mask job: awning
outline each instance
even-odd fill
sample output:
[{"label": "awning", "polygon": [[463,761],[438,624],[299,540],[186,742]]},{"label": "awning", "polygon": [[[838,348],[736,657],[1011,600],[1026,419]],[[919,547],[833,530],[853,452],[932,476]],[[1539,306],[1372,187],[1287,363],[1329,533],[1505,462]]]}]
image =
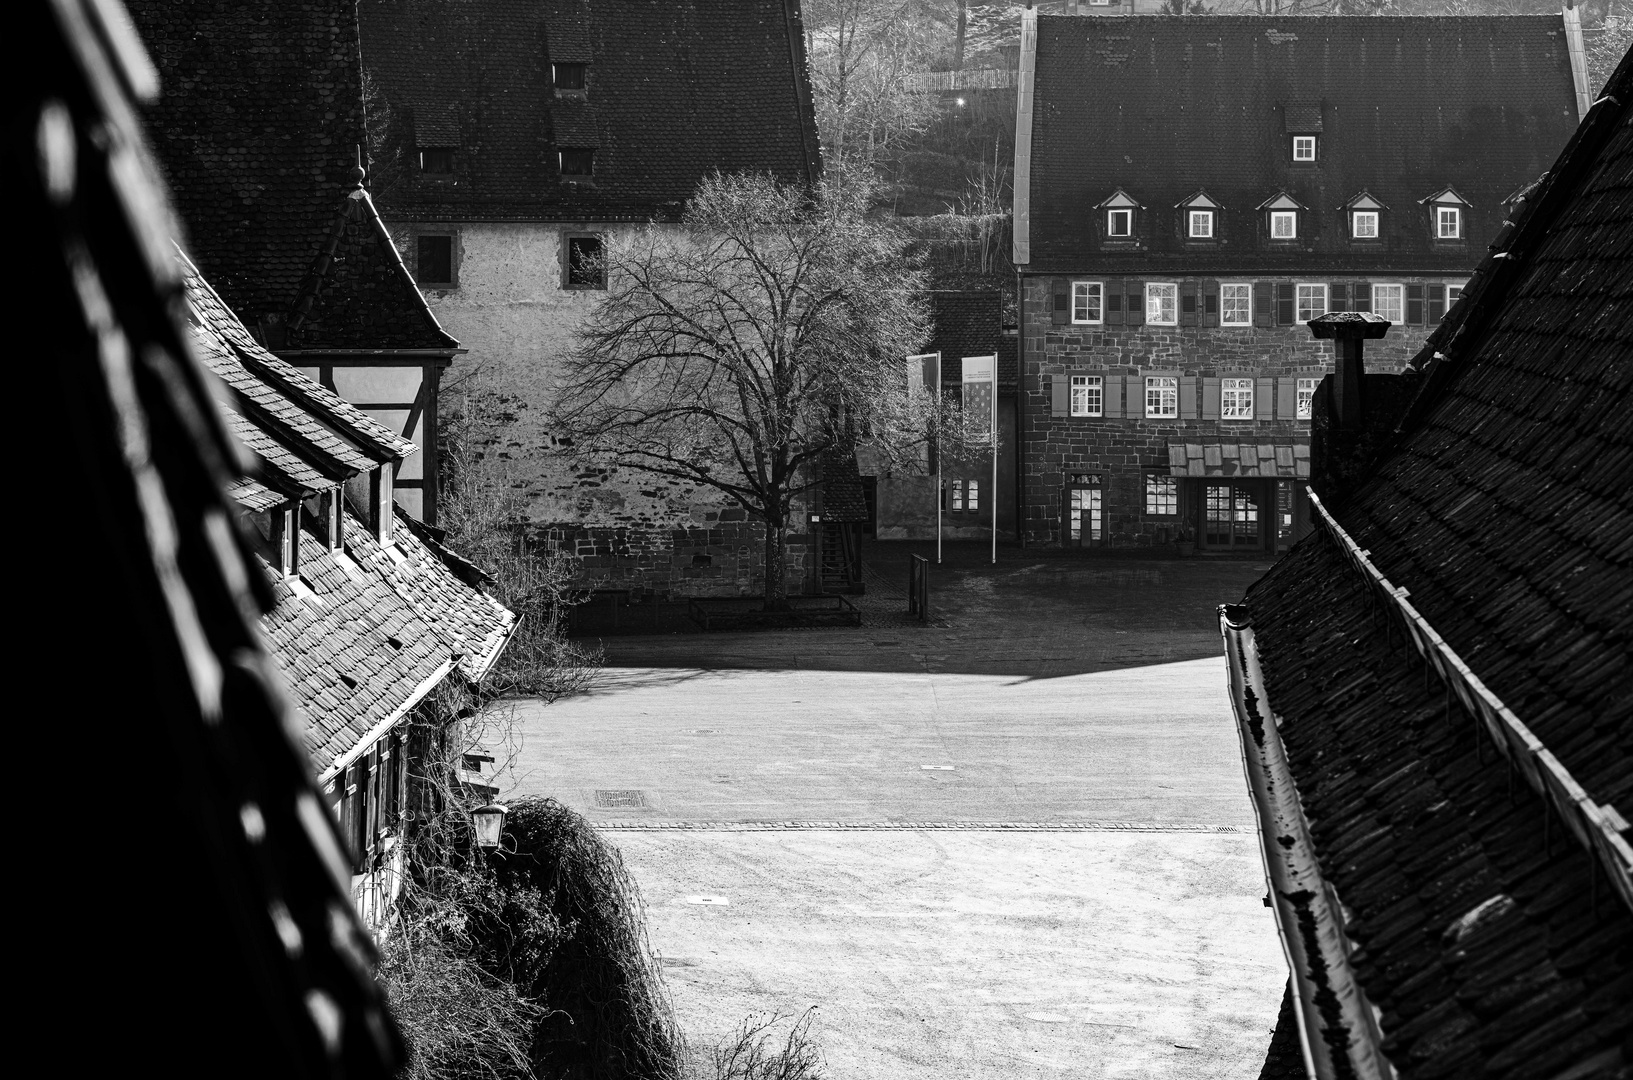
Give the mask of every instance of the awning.
[{"label": "awning", "polygon": [[1306,478],[1310,476],[1310,448],[1308,443],[1243,443],[1214,440],[1203,442],[1177,442],[1169,444],[1170,473],[1175,476],[1262,478]]}]

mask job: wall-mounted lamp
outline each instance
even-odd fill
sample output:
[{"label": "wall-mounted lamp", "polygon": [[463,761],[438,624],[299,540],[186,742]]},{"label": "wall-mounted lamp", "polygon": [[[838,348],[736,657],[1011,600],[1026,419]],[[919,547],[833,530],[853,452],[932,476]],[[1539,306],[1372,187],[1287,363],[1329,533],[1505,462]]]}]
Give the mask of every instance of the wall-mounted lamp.
[{"label": "wall-mounted lamp", "polygon": [[509,808],[503,804],[492,803],[473,810],[472,815],[478,846],[484,848],[497,848],[500,843],[502,828]]}]

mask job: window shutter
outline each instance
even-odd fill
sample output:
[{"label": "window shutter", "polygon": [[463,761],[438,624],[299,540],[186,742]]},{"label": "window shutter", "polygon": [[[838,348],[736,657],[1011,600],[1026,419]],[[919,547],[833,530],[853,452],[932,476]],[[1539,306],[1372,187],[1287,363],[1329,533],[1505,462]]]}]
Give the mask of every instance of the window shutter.
[{"label": "window shutter", "polygon": [[1276,408],[1276,418],[1288,420],[1296,419],[1297,413],[1297,377],[1281,377],[1276,380],[1277,389]]},{"label": "window shutter", "polygon": [[1188,326],[1198,325],[1197,294],[1197,285],[1195,281],[1187,280],[1182,283],[1181,290],[1180,324]]},{"label": "window shutter", "polygon": [[1202,382],[1202,420],[1219,420],[1221,415],[1221,380],[1217,377],[1203,377]]},{"label": "window shutter", "polygon": [[1266,327],[1273,325],[1273,282],[1259,281],[1254,284],[1254,325]]},{"label": "window shutter", "polygon": [[1344,311],[1349,310],[1349,284],[1336,282],[1329,284],[1329,311]]},{"label": "window shutter", "polygon": [[1216,327],[1220,325],[1219,318],[1219,282],[1211,279],[1203,282],[1204,300],[1202,325],[1209,327]]},{"label": "window shutter", "polygon": [[1182,419],[1198,419],[1198,404],[1197,381],[1195,377],[1183,376],[1178,380],[1179,386],[1179,412]]},{"label": "window shutter", "polygon": [[1109,325],[1124,325],[1123,300],[1119,287],[1113,282],[1106,285],[1104,294],[1105,312],[1105,322]]},{"label": "window shutter", "polygon": [[1134,280],[1126,280],[1122,283],[1125,296],[1126,320],[1128,325],[1142,325],[1145,321],[1145,308],[1142,282]]},{"label": "window shutter", "polygon": [[1406,287],[1405,322],[1414,325],[1421,325],[1424,321],[1424,287],[1420,284],[1408,284]]},{"label": "window shutter", "polygon": [[1295,285],[1291,282],[1279,282],[1276,286],[1277,293],[1276,316],[1277,325],[1287,326],[1295,324],[1297,314]]},{"label": "window shutter", "polygon": [[1051,417],[1066,417],[1069,413],[1069,396],[1070,380],[1068,375],[1052,375],[1048,377],[1050,382]]},{"label": "window shutter", "polygon": [[1276,380],[1271,377],[1260,377],[1256,379],[1254,400],[1255,408],[1255,420],[1260,421],[1269,421],[1274,419],[1274,397],[1276,386]]},{"label": "window shutter", "polygon": [[1057,325],[1069,323],[1071,318],[1071,297],[1069,280],[1056,278],[1052,282],[1052,323]]},{"label": "window shutter", "polygon": [[1372,308],[1371,301],[1371,283],[1363,281],[1355,284],[1352,310],[1359,312],[1370,312]]},{"label": "window shutter", "polygon": [[1439,323],[1444,317],[1447,309],[1446,298],[1446,288],[1444,284],[1429,284],[1428,289],[1428,323]]},{"label": "window shutter", "polygon": [[1103,416],[1109,418],[1121,418],[1124,414],[1123,406],[1124,400],[1124,376],[1107,374],[1103,379]]}]

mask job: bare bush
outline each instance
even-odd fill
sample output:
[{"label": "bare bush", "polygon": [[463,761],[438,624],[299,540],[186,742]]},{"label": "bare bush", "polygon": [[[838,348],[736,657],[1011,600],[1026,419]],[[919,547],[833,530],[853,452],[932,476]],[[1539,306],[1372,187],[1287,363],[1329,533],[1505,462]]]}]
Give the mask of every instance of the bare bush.
[{"label": "bare bush", "polygon": [[825,1062],[810,1032],[816,1010],[813,1006],[796,1020],[780,1043],[772,1030],[791,1017],[777,1014],[765,1019],[749,1017],[725,1040],[712,1050],[713,1080],[820,1080],[824,1076]]}]

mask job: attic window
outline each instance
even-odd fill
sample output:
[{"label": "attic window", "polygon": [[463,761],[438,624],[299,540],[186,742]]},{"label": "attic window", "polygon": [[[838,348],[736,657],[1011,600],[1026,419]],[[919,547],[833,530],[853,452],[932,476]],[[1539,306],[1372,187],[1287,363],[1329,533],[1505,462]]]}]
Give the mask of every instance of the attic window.
[{"label": "attic window", "polygon": [[445,147],[422,147],[419,151],[421,174],[433,176],[447,176],[453,174],[453,161],[454,149]]},{"label": "attic window", "polygon": [[1379,212],[1375,210],[1359,211],[1352,212],[1351,218],[1351,234],[1353,239],[1359,239],[1363,240],[1379,238]]},{"label": "attic window", "polygon": [[1188,211],[1188,237],[1192,239],[1211,239],[1214,235],[1214,213],[1210,210],[1193,210]]},{"label": "attic window", "polygon": [[1113,238],[1128,238],[1132,236],[1132,223],[1133,213],[1132,209],[1112,209],[1108,211],[1107,228],[1107,236]]},{"label": "attic window", "polygon": [[1436,238],[1443,240],[1453,240],[1462,238],[1462,222],[1461,207],[1440,205],[1435,207]]},{"label": "attic window", "polygon": [[1294,135],[1292,141],[1292,155],[1293,161],[1307,163],[1316,161],[1317,143],[1316,135]]},{"label": "attic window", "polygon": [[552,63],[553,83],[557,91],[586,91],[587,64],[582,63]]},{"label": "attic window", "polygon": [[1278,210],[1270,212],[1270,234],[1272,239],[1279,240],[1289,240],[1297,238],[1297,212],[1289,210],[1285,211]]},{"label": "attic window", "polygon": [[560,174],[565,178],[590,178],[593,174],[594,149],[564,148],[559,151],[559,160]]}]

